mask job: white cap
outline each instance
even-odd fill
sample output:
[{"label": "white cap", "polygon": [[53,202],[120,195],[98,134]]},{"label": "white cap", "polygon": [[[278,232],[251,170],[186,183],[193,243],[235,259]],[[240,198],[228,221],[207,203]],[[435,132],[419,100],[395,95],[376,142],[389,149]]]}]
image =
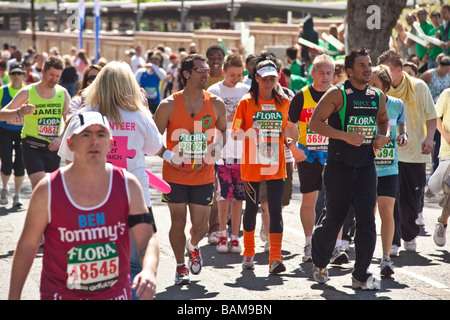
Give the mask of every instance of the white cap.
[{"label": "white cap", "polygon": [[92,125],[100,125],[107,129],[112,138],[112,132],[108,122],[107,118],[98,112],[94,111],[87,111],[85,112],[79,112],[74,115],[70,121],[64,134],[60,147],[58,151],[58,155],[62,158],[72,161],[73,159],[73,153],[68,146],[67,139],[72,137],[75,134],[79,134],[87,128]]},{"label": "white cap", "polygon": [[263,67],[258,70],[257,69],[257,74],[262,77],[273,76],[279,77],[277,76],[279,76],[277,71],[275,67],[269,65]]}]

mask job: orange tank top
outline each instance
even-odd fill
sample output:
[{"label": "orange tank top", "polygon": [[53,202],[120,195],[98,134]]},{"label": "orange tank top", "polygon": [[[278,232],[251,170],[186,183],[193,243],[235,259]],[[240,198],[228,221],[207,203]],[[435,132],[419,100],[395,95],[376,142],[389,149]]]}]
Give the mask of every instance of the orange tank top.
[{"label": "orange tank top", "polygon": [[201,185],[215,182],[215,177],[214,162],[208,158],[207,152],[208,152],[207,146],[213,142],[216,132],[215,126],[216,121],[211,94],[204,90],[204,104],[201,112],[192,117],[187,111],[184,103],[183,94],[183,90],[174,94],[174,109],[172,117],[167,128],[166,137],[166,148],[176,153],[181,149],[183,154],[184,164],[180,167],[175,167],[164,160],[162,175],[164,180],[168,182],[186,185]]}]

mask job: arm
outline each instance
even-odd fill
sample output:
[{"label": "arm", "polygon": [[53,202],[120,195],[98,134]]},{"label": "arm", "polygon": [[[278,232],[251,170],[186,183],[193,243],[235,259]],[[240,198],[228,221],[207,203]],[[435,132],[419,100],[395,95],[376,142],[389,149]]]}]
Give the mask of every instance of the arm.
[{"label": "arm", "polygon": [[326,121],[332,114],[337,112],[343,107],[343,99],[342,94],[338,88],[331,88],[326,92],[317,105],[310,120],[310,129],[315,132],[323,136],[326,136],[330,138],[342,140],[354,146],[360,146],[364,141],[364,135],[357,131],[348,132],[336,129],[329,125]]},{"label": "arm", "polygon": [[427,134],[425,139],[422,143],[421,148],[422,146],[422,154],[430,154],[432,150],[434,138],[435,130],[436,132],[437,122],[436,118],[425,121],[426,122]]},{"label": "arm", "polygon": [[30,269],[32,265],[41,240],[41,237],[48,223],[48,212],[47,208],[48,192],[47,179],[42,179],[37,185],[32,194],[23,230],[18,242],[15,252],[12,265],[10,286],[9,291],[9,299],[20,299],[23,288]]},{"label": "arm", "polygon": [[[64,88],[64,93],[65,99],[62,114],[61,120],[61,124],[64,123],[64,129],[68,124],[67,120],[67,116],[70,106],[71,98],[67,90],[65,89]],[[52,140],[48,147],[50,151],[56,151],[58,150],[62,140],[63,136],[65,130],[63,130],[60,135],[60,136]]]},{"label": "arm", "polygon": [[372,145],[375,149],[379,149],[383,147],[387,143],[391,140],[390,135],[390,127],[389,120],[386,108],[386,98],[385,94],[381,93],[380,102],[381,102],[379,111],[376,119],[376,123],[378,128],[378,134],[374,136],[374,140],[372,141]]},{"label": "arm", "polygon": [[306,160],[306,156],[304,151],[297,147],[296,142],[298,141],[299,133],[296,124],[291,122],[288,119],[288,124],[284,129],[285,143],[291,151],[294,158],[296,162],[301,162]]},{"label": "arm", "polygon": [[[137,246],[138,252],[142,267],[142,271],[135,277],[132,287],[134,289],[138,288],[136,292],[137,296],[140,296],[140,299],[151,299],[154,297],[156,290],[156,277],[159,260],[159,245],[156,237],[154,233],[153,225],[146,223],[140,223],[131,228],[131,232],[135,240]],[[130,215],[148,213],[148,209],[145,202],[140,184],[138,180],[132,175],[126,172],[130,194]]]},{"label": "arm", "polygon": [[11,120],[19,116],[23,116],[27,114],[33,113],[35,109],[35,105],[28,104],[29,94],[27,88],[19,91],[9,103],[4,108],[0,109],[0,121],[6,121]]}]

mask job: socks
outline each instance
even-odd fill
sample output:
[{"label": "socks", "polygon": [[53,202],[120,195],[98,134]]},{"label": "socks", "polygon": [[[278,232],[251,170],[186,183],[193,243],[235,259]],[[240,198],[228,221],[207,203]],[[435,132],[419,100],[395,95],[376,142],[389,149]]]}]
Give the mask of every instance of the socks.
[{"label": "socks", "polygon": [[243,233],[243,239],[244,249],[243,256],[250,257],[254,256],[255,254],[255,230],[250,231],[246,231],[244,228]]},{"label": "socks", "polygon": [[281,255],[281,250],[283,234],[281,233],[271,233],[269,234],[270,240],[269,261],[269,267],[275,259],[279,261],[282,262]]}]

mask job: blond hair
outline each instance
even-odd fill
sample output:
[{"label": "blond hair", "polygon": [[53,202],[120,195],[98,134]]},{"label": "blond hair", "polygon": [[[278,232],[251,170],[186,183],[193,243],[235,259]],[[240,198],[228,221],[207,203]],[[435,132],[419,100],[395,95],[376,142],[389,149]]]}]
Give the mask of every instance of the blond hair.
[{"label": "blond hair", "polygon": [[130,111],[144,111],[142,104],[140,88],[135,78],[129,65],[125,62],[112,61],[105,65],[90,86],[83,91],[82,96],[84,97],[86,106],[97,107],[99,112],[108,118],[109,121],[121,122],[122,120],[119,109]]},{"label": "blond hair", "polygon": [[315,70],[315,68],[319,65],[329,65],[333,70],[334,71],[335,64],[334,59],[330,56],[326,54],[321,54],[314,58],[313,62],[312,63],[312,69]]}]

